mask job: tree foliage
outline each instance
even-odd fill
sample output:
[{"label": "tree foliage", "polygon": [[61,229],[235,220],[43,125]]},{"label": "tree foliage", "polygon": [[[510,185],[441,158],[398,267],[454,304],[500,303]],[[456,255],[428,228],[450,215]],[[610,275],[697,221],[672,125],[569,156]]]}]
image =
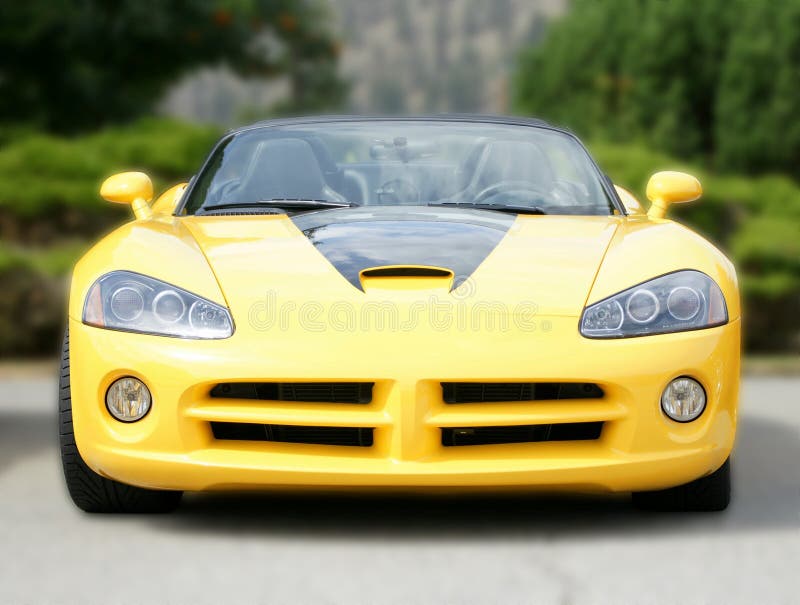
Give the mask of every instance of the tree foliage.
[{"label": "tree foliage", "polygon": [[715,127],[720,162],[736,170],[765,170],[776,169],[800,175],[800,39],[800,0],[784,0],[777,4],[753,2],[737,21],[721,76],[720,91],[716,107],[717,119]]},{"label": "tree foliage", "polygon": [[338,100],[342,92],[335,70],[338,47],[328,28],[325,7],[315,0],[137,0],[131,3],[112,0],[26,0],[22,2],[3,2],[0,8],[0,122],[26,123],[52,131],[63,132],[83,131],[148,113],[174,79],[195,67],[225,63],[242,74],[267,77],[287,75],[290,79],[294,105],[306,110]]},{"label": "tree foliage", "polygon": [[639,140],[675,154],[703,159],[719,168],[753,172],[777,170],[800,176],[800,124],[797,102],[800,78],[800,0],[769,2],[742,0],[574,0],[570,13],[552,25],[542,44],[525,52],[520,58],[515,84],[515,103],[518,111],[541,115],[590,135],[619,140]]}]

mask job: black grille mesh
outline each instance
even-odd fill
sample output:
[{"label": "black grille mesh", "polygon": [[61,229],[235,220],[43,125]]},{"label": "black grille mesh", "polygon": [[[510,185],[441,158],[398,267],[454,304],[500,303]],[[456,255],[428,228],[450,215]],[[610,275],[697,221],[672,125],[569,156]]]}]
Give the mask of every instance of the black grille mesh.
[{"label": "black grille mesh", "polygon": [[464,446],[537,442],[560,441],[572,441],[595,440],[599,438],[602,431],[603,422],[586,422],[582,423],[572,423],[537,425],[442,428],[442,446]]},{"label": "black grille mesh", "polygon": [[478,382],[441,382],[443,398],[446,403],[472,403],[518,401],[556,400],[563,399],[593,399],[602,398],[604,394],[601,388],[593,383],[500,383]]},{"label": "black grille mesh", "polygon": [[215,398],[236,399],[250,399],[280,401],[314,402],[369,404],[372,400],[373,382],[349,382],[333,383],[329,382],[311,383],[248,382],[240,383],[223,383],[215,385],[211,391],[211,397]]},{"label": "black grille mesh", "polygon": [[265,424],[219,422],[210,422],[214,438],[220,440],[249,441],[259,441],[344,446],[369,447],[373,446],[373,429],[358,427],[327,427]]}]

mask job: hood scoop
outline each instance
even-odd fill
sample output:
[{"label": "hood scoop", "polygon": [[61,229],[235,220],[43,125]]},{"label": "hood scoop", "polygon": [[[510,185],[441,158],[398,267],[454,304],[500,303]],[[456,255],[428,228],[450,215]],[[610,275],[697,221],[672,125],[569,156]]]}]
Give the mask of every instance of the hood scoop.
[{"label": "hood scoop", "polygon": [[440,288],[448,290],[452,289],[454,278],[454,271],[438,267],[415,265],[391,265],[363,269],[359,275],[360,284],[363,291],[379,289],[404,290],[414,290]]}]

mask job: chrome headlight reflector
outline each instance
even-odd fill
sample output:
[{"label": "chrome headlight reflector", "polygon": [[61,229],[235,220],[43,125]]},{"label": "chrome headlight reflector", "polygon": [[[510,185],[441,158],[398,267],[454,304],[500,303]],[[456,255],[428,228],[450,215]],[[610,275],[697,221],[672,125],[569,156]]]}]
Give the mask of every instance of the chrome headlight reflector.
[{"label": "chrome headlight reflector", "polygon": [[194,339],[221,339],[230,337],[233,332],[233,323],[228,309],[170,284],[139,274],[127,271],[114,271],[99,278],[90,288],[84,305],[83,320],[88,325],[117,330]]},{"label": "chrome headlight reflector", "polygon": [[704,273],[693,270],[682,270],[662,276],[638,285],[589,306],[584,310],[580,325],[581,335],[591,338],[619,338],[686,331],[717,326],[727,323],[728,319],[724,297],[718,285]]}]

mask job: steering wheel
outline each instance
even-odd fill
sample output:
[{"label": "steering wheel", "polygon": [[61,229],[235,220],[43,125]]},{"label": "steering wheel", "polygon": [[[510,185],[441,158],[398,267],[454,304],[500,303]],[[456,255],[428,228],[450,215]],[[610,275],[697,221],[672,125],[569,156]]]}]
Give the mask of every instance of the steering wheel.
[{"label": "steering wheel", "polygon": [[527,181],[510,181],[502,181],[485,188],[476,195],[473,200],[475,204],[485,203],[485,200],[495,197],[501,194],[514,194],[512,193],[527,194],[519,196],[527,200],[531,198],[531,194],[536,197],[543,200],[549,196],[549,192],[547,191],[539,184]]}]

